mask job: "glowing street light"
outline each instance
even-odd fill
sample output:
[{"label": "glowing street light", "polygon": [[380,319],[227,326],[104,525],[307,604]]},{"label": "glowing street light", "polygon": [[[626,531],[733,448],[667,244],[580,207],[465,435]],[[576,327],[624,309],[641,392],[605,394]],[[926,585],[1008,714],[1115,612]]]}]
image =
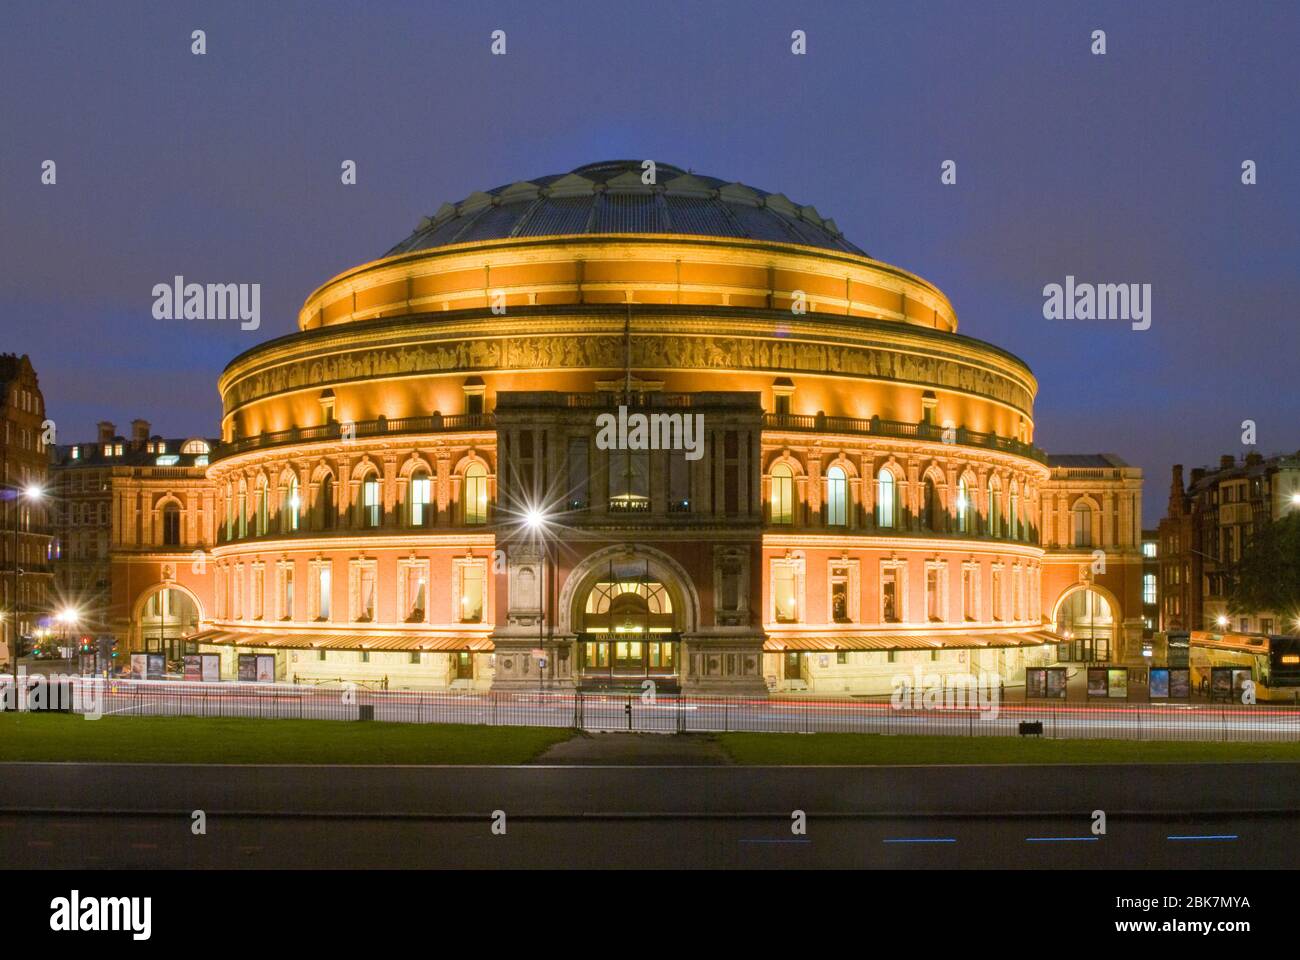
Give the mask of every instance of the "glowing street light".
[{"label": "glowing street light", "polygon": [[1225,615],[1219,615],[1216,620],[1217,625],[1221,628],[1226,629],[1229,624],[1229,618]]}]

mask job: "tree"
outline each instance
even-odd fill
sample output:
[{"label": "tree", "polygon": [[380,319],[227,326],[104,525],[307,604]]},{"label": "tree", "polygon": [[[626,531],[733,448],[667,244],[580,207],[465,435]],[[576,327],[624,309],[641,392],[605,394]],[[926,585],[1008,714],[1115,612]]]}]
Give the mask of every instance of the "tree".
[{"label": "tree", "polygon": [[1241,559],[1229,572],[1228,591],[1229,608],[1235,615],[1270,611],[1289,619],[1300,615],[1300,513],[1294,512],[1279,520],[1259,526],[1244,545]]}]

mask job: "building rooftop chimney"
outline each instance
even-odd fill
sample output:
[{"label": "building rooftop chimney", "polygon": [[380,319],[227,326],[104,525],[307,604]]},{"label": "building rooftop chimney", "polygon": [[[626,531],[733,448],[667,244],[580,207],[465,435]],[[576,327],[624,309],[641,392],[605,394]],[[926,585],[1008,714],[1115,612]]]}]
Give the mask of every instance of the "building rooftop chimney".
[{"label": "building rooftop chimney", "polygon": [[114,423],[107,421],[101,421],[97,424],[98,432],[98,442],[103,443],[110,442],[116,434],[116,427]]},{"label": "building rooftop chimney", "polygon": [[1233,468],[1235,464],[1235,457],[1230,454],[1220,456],[1220,469],[1224,470]]},{"label": "building rooftop chimney", "polygon": [[145,447],[149,440],[151,425],[149,421],[142,419],[136,419],[132,421],[132,442],[134,447],[141,448]]}]

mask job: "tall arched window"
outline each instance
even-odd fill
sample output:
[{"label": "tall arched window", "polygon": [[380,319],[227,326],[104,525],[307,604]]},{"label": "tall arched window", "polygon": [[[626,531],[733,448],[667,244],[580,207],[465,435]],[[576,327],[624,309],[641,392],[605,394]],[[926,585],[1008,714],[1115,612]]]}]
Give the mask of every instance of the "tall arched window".
[{"label": "tall arched window", "polygon": [[843,468],[839,466],[832,466],[827,473],[827,524],[833,526],[847,526],[847,509],[848,495],[847,476]]},{"label": "tall arched window", "polygon": [[482,464],[475,462],[467,467],[464,474],[463,505],[465,524],[483,524],[487,523],[488,502],[487,473]]},{"label": "tall arched window", "polygon": [[238,534],[240,538],[246,537],[248,533],[248,508],[246,483],[241,479],[239,487],[238,498]]},{"label": "tall arched window", "polygon": [[179,546],[181,542],[180,527],[181,513],[178,505],[173,500],[165,505],[162,512],[162,541],[164,546]]},{"label": "tall arched window", "polygon": [[301,503],[298,480],[295,476],[290,478],[285,494],[285,500],[281,507],[281,527],[283,533],[296,532],[299,528],[299,522]]},{"label": "tall arched window", "polygon": [[897,486],[894,474],[887,468],[882,468],[878,473],[877,494],[877,507],[876,514],[877,526],[881,528],[893,528],[897,526],[898,503]]},{"label": "tall arched window", "polygon": [[924,530],[937,531],[941,529],[942,520],[941,503],[937,487],[932,477],[926,477],[923,484],[921,511],[921,524]]},{"label": "tall arched window", "polygon": [[232,540],[234,535],[234,504],[232,488],[227,484],[225,496],[225,537],[226,541]]},{"label": "tall arched window", "polygon": [[361,526],[368,528],[376,528],[380,526],[382,515],[382,504],[380,482],[378,476],[370,475],[363,480],[361,489],[360,512]]},{"label": "tall arched window", "polygon": [[970,514],[970,502],[969,485],[964,477],[959,483],[956,503],[957,519],[957,529],[959,533],[965,534],[970,532],[969,518]]},{"label": "tall arched window", "polygon": [[1092,510],[1086,502],[1078,502],[1073,509],[1073,515],[1074,547],[1092,547]]},{"label": "tall arched window", "polygon": [[1019,498],[1019,493],[1017,488],[1013,486],[1010,493],[1009,514],[1009,530],[1008,534],[1011,539],[1016,540],[1020,539],[1018,506]]},{"label": "tall arched window", "polygon": [[787,464],[779,463],[771,468],[771,490],[770,494],[771,520],[772,524],[793,524],[793,472]]},{"label": "tall arched window", "polygon": [[261,537],[269,532],[269,487],[264,477],[259,479],[257,492],[256,513],[256,534]]},{"label": "tall arched window", "polygon": [[1000,484],[996,477],[990,477],[987,490],[988,500],[988,534],[993,537],[1000,537],[1002,532],[1001,500],[1000,495]]},{"label": "tall arched window", "polygon": [[337,522],[337,506],[332,475],[326,474],[321,479],[318,492],[318,520],[320,529],[327,530],[333,529]]},{"label": "tall arched window", "polygon": [[431,482],[429,474],[421,469],[412,474],[410,482],[409,505],[409,524],[414,527],[422,527],[428,525],[430,520]]}]

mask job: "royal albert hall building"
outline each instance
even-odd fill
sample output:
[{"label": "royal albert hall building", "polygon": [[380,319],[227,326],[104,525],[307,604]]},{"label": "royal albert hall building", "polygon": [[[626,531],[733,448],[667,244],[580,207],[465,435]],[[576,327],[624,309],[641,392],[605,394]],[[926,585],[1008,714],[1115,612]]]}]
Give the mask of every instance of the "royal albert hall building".
[{"label": "royal albert hall building", "polygon": [[[686,692],[884,694],[897,674],[997,672],[1012,686],[1034,665],[1064,660],[1141,662],[1140,472],[1110,454],[1049,457],[1034,444],[1035,376],[1006,350],[960,334],[953,306],[931,282],[868,256],[815,209],[766,191],[668,166],[620,160],[510,184],[445,205],[384,256],[335,276],[306,298],[295,332],[238,355],[220,376],[221,440],[199,471],[203,489],[177,498],[167,476],[137,478],[117,502],[115,606],[128,649],[158,649],[140,620],[165,592],[169,608],[190,610],[179,637],[158,631],[166,652],[221,652],[223,678],[235,678],[238,653],[274,653],[277,680],[304,683],[357,682],[406,689],[640,686],[646,678]],[[599,443],[598,418],[644,413],[661,443]],[[184,511],[181,543],[162,542],[162,509]],[[676,426],[699,426],[689,449]]]}]

